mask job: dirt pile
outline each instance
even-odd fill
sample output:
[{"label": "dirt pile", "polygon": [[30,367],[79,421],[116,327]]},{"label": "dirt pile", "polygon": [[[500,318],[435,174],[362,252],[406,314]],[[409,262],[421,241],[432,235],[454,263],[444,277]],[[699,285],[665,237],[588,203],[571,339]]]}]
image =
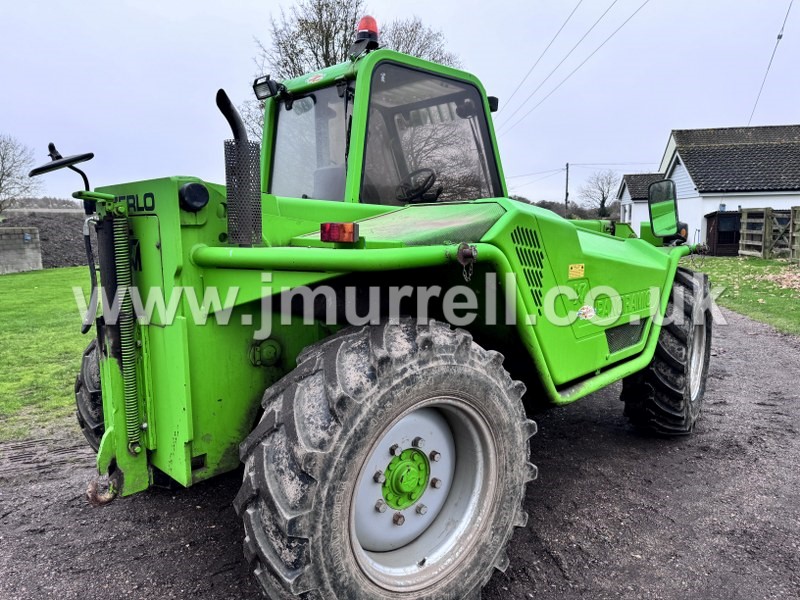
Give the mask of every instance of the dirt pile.
[{"label": "dirt pile", "polygon": [[79,266],[87,264],[82,231],[85,216],[80,212],[76,211],[56,210],[48,211],[38,210],[29,212],[13,211],[4,212],[0,227],[37,227],[39,232],[42,254],[42,263],[44,268]]}]

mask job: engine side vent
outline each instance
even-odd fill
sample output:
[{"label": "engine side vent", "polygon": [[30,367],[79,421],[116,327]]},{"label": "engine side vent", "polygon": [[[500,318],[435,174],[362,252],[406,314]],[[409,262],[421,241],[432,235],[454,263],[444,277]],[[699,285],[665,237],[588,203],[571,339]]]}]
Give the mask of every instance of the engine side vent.
[{"label": "engine side vent", "polygon": [[544,256],[537,230],[519,226],[511,233],[511,239],[515,246],[516,254],[518,260],[538,314],[542,317],[543,294],[542,290],[544,265]]},{"label": "engine side vent", "polygon": [[635,345],[641,341],[647,320],[642,320],[637,323],[632,323],[620,325],[606,330],[605,332],[609,349],[609,353],[615,353]]}]

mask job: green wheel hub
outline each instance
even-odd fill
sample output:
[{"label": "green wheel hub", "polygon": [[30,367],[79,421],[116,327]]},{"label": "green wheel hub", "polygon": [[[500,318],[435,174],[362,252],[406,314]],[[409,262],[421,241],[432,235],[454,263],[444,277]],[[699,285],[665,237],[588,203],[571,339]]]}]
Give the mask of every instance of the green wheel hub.
[{"label": "green wheel hub", "polygon": [[399,456],[395,456],[385,470],[386,480],[383,484],[382,492],[385,501],[393,510],[403,510],[413,505],[421,498],[428,486],[430,471],[430,465],[425,453],[415,448],[411,448],[403,451]]}]

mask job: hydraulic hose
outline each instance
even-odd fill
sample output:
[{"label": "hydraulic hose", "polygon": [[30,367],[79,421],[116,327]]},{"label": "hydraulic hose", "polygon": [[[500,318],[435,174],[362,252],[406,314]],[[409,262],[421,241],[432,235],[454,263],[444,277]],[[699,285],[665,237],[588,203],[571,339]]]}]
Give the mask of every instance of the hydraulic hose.
[{"label": "hydraulic hose", "polygon": [[91,240],[89,225],[97,222],[96,217],[90,217],[84,220],[83,232],[85,249],[90,273],[91,290],[90,293],[90,305],[81,328],[81,333],[86,334],[91,328],[92,323],[94,322],[97,314],[98,298],[98,291],[95,261]]}]

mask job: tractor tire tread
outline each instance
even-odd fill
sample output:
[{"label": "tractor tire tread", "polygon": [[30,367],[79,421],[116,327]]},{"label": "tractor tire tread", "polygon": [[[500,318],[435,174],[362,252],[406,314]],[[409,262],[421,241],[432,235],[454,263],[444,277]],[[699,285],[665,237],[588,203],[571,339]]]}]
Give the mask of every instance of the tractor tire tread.
[{"label": "tractor tire tread", "polygon": [[[699,374],[702,378],[700,393],[694,401],[689,401],[690,369],[692,346],[696,327],[706,327],[707,345],[711,338],[711,316],[708,304],[709,293],[707,276],[679,267],[676,273],[666,315],[668,321],[662,328],[654,356],[650,365],[643,370],[623,380],[622,399],[625,404],[625,413],[633,425],[642,430],[664,436],[677,436],[690,434],[701,411],[710,351],[706,350],[704,363]],[[684,319],[673,319],[676,313],[685,315]]]},{"label": "tractor tire tread", "polygon": [[[262,420],[240,446],[240,455],[245,464],[244,480],[234,502],[235,511],[243,518],[245,530],[244,553],[265,593],[275,600],[305,599],[310,600],[334,598],[328,571],[312,559],[312,543],[319,538],[322,524],[315,508],[315,498],[324,491],[321,487],[335,485],[325,477],[334,454],[339,453],[354,420],[379,386],[408,374],[414,363],[457,359],[473,368],[480,369],[518,401],[514,407],[523,423],[520,428],[527,439],[536,432],[536,424],[526,418],[521,401],[526,386],[514,381],[502,367],[502,355],[482,348],[473,342],[470,334],[439,322],[420,323],[403,318],[399,323],[347,328],[330,337],[307,348],[298,356],[298,367],[264,392],[262,404],[265,411]],[[524,484],[516,511],[509,518],[509,531],[495,556],[482,558],[483,569],[479,581],[488,581],[495,569],[503,570],[509,564],[504,548],[515,527],[525,527],[527,515],[522,508]],[[524,459],[518,466],[521,482],[535,478],[536,469]],[[477,585],[463,597],[479,598],[481,585]],[[407,598],[386,592],[374,598]],[[425,596],[429,600],[438,596]]]},{"label": "tractor tire tread", "polygon": [[80,370],[76,377],[74,388],[76,403],[76,417],[80,428],[88,442],[95,452],[97,451],[104,431],[104,423],[97,343],[97,338],[93,338],[86,347],[82,355]]}]

